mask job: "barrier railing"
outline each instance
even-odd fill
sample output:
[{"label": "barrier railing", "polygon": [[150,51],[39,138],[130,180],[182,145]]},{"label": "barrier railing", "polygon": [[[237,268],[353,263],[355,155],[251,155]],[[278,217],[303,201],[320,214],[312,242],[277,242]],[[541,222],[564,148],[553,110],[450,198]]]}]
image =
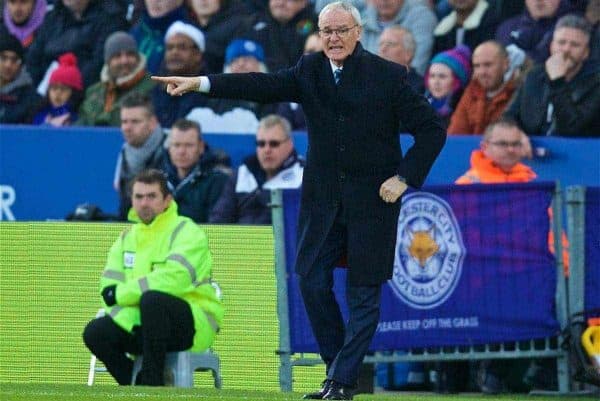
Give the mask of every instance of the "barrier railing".
[{"label": "barrier railing", "polygon": [[[367,362],[431,361],[522,358],[554,358],[557,362],[558,391],[565,394],[571,387],[567,351],[561,348],[561,331],[565,326],[569,313],[565,277],[563,273],[561,243],[561,188],[550,184],[430,187],[427,193],[417,192],[405,195],[400,219],[394,276],[383,288],[381,318]],[[293,268],[295,256],[295,234],[300,191],[274,191],[272,197],[278,295],[278,310],[280,326],[280,386],[283,391],[291,391],[293,367],[319,364],[318,349],[305,314]],[[416,264],[407,248],[415,244],[416,232],[420,238],[435,242],[439,251],[424,263]],[[336,269],[334,290],[339,300],[344,298],[345,269]],[[548,231],[554,230],[556,258],[548,250]],[[547,213],[550,204],[553,209],[551,224]]]},{"label": "barrier railing", "polygon": [[567,222],[566,226],[570,244],[569,307],[571,316],[575,316],[583,321],[586,316],[586,312],[595,311],[596,317],[600,312],[600,187],[593,187],[573,186],[566,189]]}]

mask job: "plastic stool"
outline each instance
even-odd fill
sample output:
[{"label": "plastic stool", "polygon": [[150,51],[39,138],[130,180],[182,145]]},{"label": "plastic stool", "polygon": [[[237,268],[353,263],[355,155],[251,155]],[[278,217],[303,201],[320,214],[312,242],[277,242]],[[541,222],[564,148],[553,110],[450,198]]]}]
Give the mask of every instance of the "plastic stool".
[{"label": "plastic stool", "polygon": [[[172,374],[174,380],[172,384],[176,387],[184,387],[189,388],[193,387],[193,373],[196,371],[205,371],[210,370],[213,376],[215,388],[220,389],[222,386],[222,380],[220,374],[220,360],[218,355],[210,349],[201,353],[196,353],[188,351],[174,352],[167,353],[165,361],[165,370]],[[135,384],[136,377],[142,367],[143,356],[135,356],[132,378],[132,384]]]}]

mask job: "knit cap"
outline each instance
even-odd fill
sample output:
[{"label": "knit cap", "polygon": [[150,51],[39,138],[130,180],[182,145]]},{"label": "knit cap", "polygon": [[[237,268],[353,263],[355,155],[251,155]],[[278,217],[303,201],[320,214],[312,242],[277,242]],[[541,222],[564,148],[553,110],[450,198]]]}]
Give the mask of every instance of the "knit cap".
[{"label": "knit cap", "polygon": [[122,31],[118,31],[111,34],[106,40],[104,47],[104,62],[108,63],[111,58],[121,52],[138,52],[137,44],[133,36],[126,32]]},{"label": "knit cap", "polygon": [[56,84],[62,84],[76,90],[83,90],[82,79],[81,73],[77,65],[77,59],[75,55],[69,52],[62,55],[58,58],[59,65],[51,74],[49,80],[49,85]]},{"label": "knit cap", "polygon": [[225,65],[229,65],[232,61],[239,57],[248,56],[252,56],[260,62],[264,62],[265,57],[263,47],[257,43],[250,40],[242,39],[236,39],[231,42],[228,46],[225,53]]},{"label": "knit cap", "polygon": [[0,52],[7,51],[11,51],[16,53],[18,57],[22,60],[23,59],[24,51],[23,47],[20,41],[16,37],[11,34],[0,35]]},{"label": "knit cap", "polygon": [[451,69],[463,88],[468,84],[471,74],[471,51],[466,45],[459,45],[454,48],[440,53],[439,53],[432,58],[430,64],[439,63],[446,65]]},{"label": "knit cap", "polygon": [[175,21],[168,29],[165,35],[164,41],[166,43],[168,39],[172,36],[176,34],[182,34],[187,36],[194,42],[201,52],[205,52],[205,39],[204,35],[201,30],[190,24],[187,24],[181,21]]}]

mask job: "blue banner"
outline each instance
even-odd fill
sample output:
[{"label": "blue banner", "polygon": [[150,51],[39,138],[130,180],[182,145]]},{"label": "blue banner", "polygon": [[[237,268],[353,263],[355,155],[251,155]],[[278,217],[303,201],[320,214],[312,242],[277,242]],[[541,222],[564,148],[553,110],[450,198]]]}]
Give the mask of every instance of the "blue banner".
[{"label": "blue banner", "polygon": [[[430,187],[427,192],[411,192],[403,197],[403,204],[398,224],[398,237],[393,278],[383,286],[381,317],[371,350],[398,350],[419,347],[470,345],[541,338],[558,334],[559,325],[555,317],[556,263],[548,248],[549,217],[548,212],[554,186],[549,184],[487,185]],[[305,312],[295,274],[290,274],[288,282],[291,344],[293,352],[318,352]],[[297,191],[285,191],[284,197],[286,256],[288,269],[292,271],[295,257],[297,220],[299,196]],[[335,293],[343,306],[345,269],[336,269]]]},{"label": "blue banner", "polygon": [[600,216],[600,187],[587,187],[586,192],[585,233],[585,310],[590,311],[595,310],[597,311],[591,315],[596,316],[600,316]]}]

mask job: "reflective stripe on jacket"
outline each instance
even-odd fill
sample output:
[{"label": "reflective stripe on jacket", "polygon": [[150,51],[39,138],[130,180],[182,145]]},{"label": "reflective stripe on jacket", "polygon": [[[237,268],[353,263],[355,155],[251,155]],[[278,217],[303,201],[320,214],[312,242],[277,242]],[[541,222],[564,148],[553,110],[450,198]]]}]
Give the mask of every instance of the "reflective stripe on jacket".
[{"label": "reflective stripe on jacket", "polygon": [[[148,225],[141,223],[134,210],[130,210],[129,219],[138,222],[124,231],[110,249],[106,266],[101,279],[101,288],[116,284],[116,305],[112,307],[105,306],[107,313],[121,327],[130,333],[135,325],[141,325],[139,306],[140,298],[145,291],[156,290],[181,298],[189,304],[193,315],[196,332],[191,350],[200,351],[209,347],[222,321],[223,308],[215,288],[211,283],[211,272],[212,260],[208,245],[207,237],[203,230],[190,219],[177,214],[177,205],[173,200],[168,208]],[[211,330],[206,330],[209,325]]]}]

